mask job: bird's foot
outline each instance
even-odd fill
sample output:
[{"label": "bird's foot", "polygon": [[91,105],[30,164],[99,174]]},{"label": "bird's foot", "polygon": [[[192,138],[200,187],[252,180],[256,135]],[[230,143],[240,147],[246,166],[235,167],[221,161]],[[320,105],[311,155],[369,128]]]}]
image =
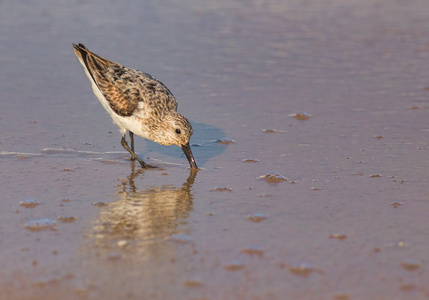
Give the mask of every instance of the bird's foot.
[{"label": "bird's foot", "polygon": [[143,162],[142,164],[141,162],[141,167],[147,169],[156,169],[161,167],[150,165],[148,164]]}]

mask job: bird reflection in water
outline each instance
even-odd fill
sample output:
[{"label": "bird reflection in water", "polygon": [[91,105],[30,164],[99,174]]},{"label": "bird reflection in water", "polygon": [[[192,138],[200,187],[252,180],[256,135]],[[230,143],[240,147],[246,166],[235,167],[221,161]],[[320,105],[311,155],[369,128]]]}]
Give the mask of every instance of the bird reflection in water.
[{"label": "bird reflection in water", "polygon": [[135,166],[133,161],[131,174],[126,179],[122,180],[122,184],[118,186],[118,192],[120,199],[111,203],[100,211],[100,215],[93,228],[95,235],[96,245],[99,250],[103,249],[107,251],[122,252],[118,249],[132,249],[133,252],[144,251],[159,251],[155,248],[163,248],[159,242],[164,240],[174,234],[181,233],[186,233],[186,221],[192,208],[193,200],[191,189],[195,179],[198,170],[191,168],[190,173],[186,181],[179,187],[175,187],[171,185],[153,186],[146,187],[142,190],[137,189],[135,181],[138,177],[141,180],[146,170],[139,168],[135,171]]}]

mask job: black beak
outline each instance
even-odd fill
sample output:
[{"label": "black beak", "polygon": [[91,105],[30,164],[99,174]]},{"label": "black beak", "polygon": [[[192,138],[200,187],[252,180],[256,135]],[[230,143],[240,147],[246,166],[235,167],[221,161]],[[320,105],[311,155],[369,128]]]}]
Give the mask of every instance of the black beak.
[{"label": "black beak", "polygon": [[194,158],[190,147],[189,142],[186,144],[181,146],[181,147],[189,162],[192,169],[193,168],[198,169],[196,162]]}]

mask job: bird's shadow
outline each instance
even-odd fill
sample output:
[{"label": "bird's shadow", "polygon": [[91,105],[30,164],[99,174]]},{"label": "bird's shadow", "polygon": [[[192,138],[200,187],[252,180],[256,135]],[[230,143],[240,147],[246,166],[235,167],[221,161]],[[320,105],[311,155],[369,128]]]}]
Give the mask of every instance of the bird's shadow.
[{"label": "bird's shadow", "polygon": [[[219,142],[219,141],[225,138],[225,133],[220,129],[207,124],[201,123],[191,122],[193,129],[193,134],[190,141],[191,148],[194,156],[197,162],[198,166],[202,166],[212,158],[219,155],[224,152],[226,146]],[[186,158],[180,147],[174,146],[169,147],[160,145],[147,139],[147,148],[150,152],[154,151],[173,157],[183,157],[186,162]]]}]

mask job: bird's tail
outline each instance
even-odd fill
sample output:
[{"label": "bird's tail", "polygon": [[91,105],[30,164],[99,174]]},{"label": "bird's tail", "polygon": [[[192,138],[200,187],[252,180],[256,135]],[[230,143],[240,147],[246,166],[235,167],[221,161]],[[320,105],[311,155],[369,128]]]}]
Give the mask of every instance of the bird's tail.
[{"label": "bird's tail", "polygon": [[[98,87],[100,78],[104,78],[107,67],[121,67],[121,65],[110,61],[92,52],[83,45],[84,44],[78,43],[80,44],[73,44],[74,51],[80,62],[91,78]],[[98,78],[98,80],[95,79]]]},{"label": "bird's tail", "polygon": [[79,59],[80,60],[86,63],[91,62],[96,67],[99,69],[105,67],[117,65],[117,64],[106,59],[92,52],[83,45],[83,44],[79,43],[78,45],[74,44],[73,45],[75,54]]}]

